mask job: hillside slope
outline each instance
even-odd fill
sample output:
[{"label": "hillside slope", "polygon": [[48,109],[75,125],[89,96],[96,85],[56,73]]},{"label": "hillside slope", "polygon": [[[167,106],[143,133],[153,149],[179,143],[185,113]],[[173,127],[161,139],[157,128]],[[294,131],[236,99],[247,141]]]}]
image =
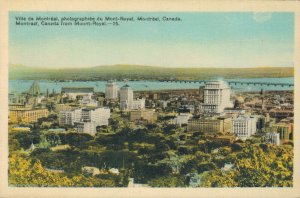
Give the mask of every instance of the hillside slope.
[{"label": "hillside slope", "polygon": [[20,79],[27,80],[108,80],[112,79],[121,80],[127,79],[132,80],[167,80],[171,79],[178,80],[203,80],[219,78],[231,79],[234,78],[252,78],[275,77],[290,77],[294,76],[294,67],[268,67],[246,68],[176,68],[156,67],[148,66],[126,65],[101,66],[89,68],[63,69],[52,69],[31,67],[20,65],[10,65],[9,70],[9,78],[12,80]]}]

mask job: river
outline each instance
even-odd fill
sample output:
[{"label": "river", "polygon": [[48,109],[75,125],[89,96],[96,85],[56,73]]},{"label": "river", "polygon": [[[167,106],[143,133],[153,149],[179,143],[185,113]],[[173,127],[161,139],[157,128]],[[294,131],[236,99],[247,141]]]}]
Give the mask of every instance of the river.
[{"label": "river", "polygon": [[[133,91],[152,90],[180,89],[196,89],[200,86],[205,84],[196,83],[172,82],[148,81],[134,81],[122,82],[120,81],[116,83],[121,87],[126,84],[132,87]],[[104,92],[105,88],[106,81],[81,81],[61,82],[57,82],[45,80],[37,81],[39,85],[42,92],[46,92],[47,88],[51,93],[53,89],[56,92],[60,92],[62,87],[94,87],[95,91],[99,91]],[[292,90],[295,88],[286,86],[283,87],[279,86],[272,86],[246,85],[239,85],[231,85],[231,88],[236,91],[258,91],[262,89],[265,90]],[[227,79],[231,81],[250,82],[254,82],[277,83],[294,83],[294,77],[290,77],[286,78],[258,78],[236,79]],[[21,93],[26,91],[28,91],[34,80],[9,80],[9,92]]]}]

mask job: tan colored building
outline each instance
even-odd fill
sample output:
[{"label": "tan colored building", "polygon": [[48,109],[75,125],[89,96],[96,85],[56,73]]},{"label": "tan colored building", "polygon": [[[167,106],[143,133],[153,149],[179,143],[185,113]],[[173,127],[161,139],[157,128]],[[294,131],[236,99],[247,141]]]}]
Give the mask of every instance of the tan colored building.
[{"label": "tan colored building", "polygon": [[32,109],[32,105],[22,104],[9,104],[9,110],[28,110]]},{"label": "tan colored building", "polygon": [[70,105],[64,104],[55,104],[55,111],[59,112],[62,111],[69,111],[73,109]]},{"label": "tan colored building", "polygon": [[15,110],[10,110],[9,112],[10,122],[14,123],[23,122],[28,123],[37,122],[38,119],[43,117],[47,117],[49,114],[49,113],[48,109],[19,109]]},{"label": "tan colored building", "polygon": [[194,131],[206,133],[221,133],[225,134],[226,133],[230,133],[231,129],[231,118],[223,117],[203,117],[205,118],[195,119],[190,119],[188,122],[187,128],[188,132],[194,132]]},{"label": "tan colored building", "polygon": [[152,123],[156,121],[157,119],[157,115],[155,111],[151,109],[143,109],[141,110],[134,110],[130,112],[130,121],[142,120],[146,120],[150,123]]},{"label": "tan colored building", "polygon": [[294,116],[294,112],[292,108],[292,110],[284,109],[273,109],[269,111],[270,116],[274,118],[282,119],[288,117],[292,117]]},{"label": "tan colored building", "polygon": [[271,127],[273,132],[275,132],[279,133],[280,140],[284,141],[282,142],[292,139],[292,136],[291,138],[293,131],[293,125],[292,123],[288,123],[280,122],[276,124],[275,124]]}]

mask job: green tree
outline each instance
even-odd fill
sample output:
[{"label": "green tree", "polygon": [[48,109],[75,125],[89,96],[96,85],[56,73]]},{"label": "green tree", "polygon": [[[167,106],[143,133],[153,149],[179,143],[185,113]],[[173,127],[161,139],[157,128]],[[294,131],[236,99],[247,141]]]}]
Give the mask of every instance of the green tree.
[{"label": "green tree", "polygon": [[184,178],[181,176],[170,176],[166,177],[161,177],[154,179],[153,179],[148,182],[149,186],[154,187],[183,187],[185,186],[184,182]]},{"label": "green tree", "polygon": [[22,187],[30,186],[47,187],[51,186],[74,187],[112,187],[116,186],[114,179],[103,179],[95,177],[86,177],[82,175],[78,175],[70,177],[68,177],[61,173],[56,173],[48,171],[44,168],[39,160],[34,162],[30,160],[23,157],[24,156],[14,154],[14,155],[10,156],[9,161],[9,184],[15,186],[24,186]]},{"label": "green tree", "polygon": [[72,133],[74,132],[66,134],[66,140],[67,140],[69,145],[72,146],[79,147],[83,144],[91,140],[93,140],[93,136],[89,135],[91,134],[83,133]]},{"label": "green tree", "polygon": [[223,172],[220,169],[209,172],[204,179],[202,186],[211,187],[232,187],[236,186],[241,187],[289,187],[293,186],[293,154],[291,146],[281,146],[279,147],[271,145],[261,144],[249,144],[243,148],[241,152],[237,153],[235,158],[229,159],[232,160],[234,165],[234,169]]}]

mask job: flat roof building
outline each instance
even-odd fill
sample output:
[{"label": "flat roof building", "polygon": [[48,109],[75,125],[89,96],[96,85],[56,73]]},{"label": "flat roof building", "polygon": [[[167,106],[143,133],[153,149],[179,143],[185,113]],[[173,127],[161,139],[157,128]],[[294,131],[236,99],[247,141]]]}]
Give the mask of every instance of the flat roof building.
[{"label": "flat roof building", "polygon": [[61,111],[59,115],[59,122],[60,126],[71,125],[76,127],[78,133],[79,132],[89,133],[93,136],[96,132],[96,127],[99,126],[108,125],[108,120],[110,117],[110,109],[101,107],[84,107],[86,108],[82,108],[68,111]]},{"label": "flat roof building", "polygon": [[63,94],[71,99],[76,99],[77,96],[82,96],[86,95],[91,96],[94,94],[94,88],[92,87],[62,87],[61,92]]},{"label": "flat roof building", "polygon": [[105,94],[105,98],[108,99],[117,99],[118,97],[118,93],[119,89],[117,84],[115,83],[117,82],[109,81],[108,81],[106,85]]},{"label": "flat roof building", "polygon": [[133,101],[133,91],[130,86],[126,84],[122,88],[121,86],[120,93],[120,108],[121,110],[130,111],[132,109]]},{"label": "flat roof building", "polygon": [[145,120],[150,123],[154,123],[157,119],[157,115],[155,111],[151,109],[143,109],[139,110],[134,110],[130,111],[130,121],[143,120]]},{"label": "flat roof building", "polygon": [[232,119],[232,133],[236,135],[239,139],[243,139],[244,140],[248,138],[252,135],[256,133],[257,118],[253,116],[239,115],[241,116],[236,117]]},{"label": "flat roof building", "polygon": [[34,109],[21,109],[9,110],[9,116],[10,122],[15,123],[21,123],[19,122],[30,123],[37,122],[39,118],[46,117],[48,117],[49,113],[48,109],[44,108],[36,109],[38,108]]},{"label": "flat roof building", "polygon": [[266,141],[271,144],[279,146],[277,145],[280,145],[280,138],[279,133],[274,133],[270,132],[272,133],[266,133]]},{"label": "flat roof building", "polygon": [[188,132],[194,132],[213,133],[221,133],[225,134],[226,133],[230,133],[231,129],[231,117],[221,117],[216,116],[212,117],[202,117],[198,119],[190,119],[188,122],[187,128]]}]

